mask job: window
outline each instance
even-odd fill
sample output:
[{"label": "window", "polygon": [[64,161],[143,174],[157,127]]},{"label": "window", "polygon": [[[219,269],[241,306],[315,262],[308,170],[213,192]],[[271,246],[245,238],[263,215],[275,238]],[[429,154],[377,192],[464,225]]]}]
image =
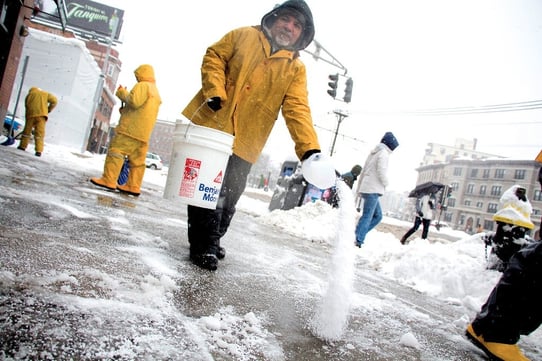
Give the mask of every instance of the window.
[{"label": "window", "polygon": [[496,169],[495,172],[495,176],[493,176],[497,179],[501,179],[504,178],[505,172],[505,170],[503,169]]},{"label": "window", "polygon": [[458,167],[454,168],[454,170],[453,175],[456,176],[461,176],[462,174],[462,168]]},{"label": "window", "polygon": [[483,207],[483,202],[480,202],[480,201],[476,203],[476,208],[482,209]]},{"label": "window", "polygon": [[448,206],[451,207],[455,207],[455,199],[453,198],[449,198],[448,201]]},{"label": "window", "polygon": [[491,220],[484,220],[484,222],[483,226],[485,230],[492,231],[494,227],[494,222]]},{"label": "window", "polygon": [[476,178],[478,173],[478,169],[471,169],[470,173],[470,177],[472,178]]},{"label": "window", "polygon": [[113,64],[109,63],[108,66],[107,70],[107,74],[111,79],[115,73],[115,64]]},{"label": "window", "polygon": [[502,191],[502,186],[493,186],[491,189],[491,195],[494,196],[500,196]]},{"label": "window", "polygon": [[484,169],[483,172],[483,178],[487,179],[488,177],[489,179],[490,171],[489,169],[488,169]]},{"label": "window", "polygon": [[470,201],[472,200],[465,200],[464,203],[465,206],[470,207],[472,202]]},{"label": "window", "polygon": [[475,189],[475,185],[473,184],[468,184],[467,187],[466,193],[469,194],[474,194]]},{"label": "window", "polygon": [[487,186],[485,185],[481,185],[479,190],[479,194],[481,195],[485,195],[486,193]]},{"label": "window", "polygon": [[0,25],[2,29],[6,32],[8,32],[8,29],[6,25],[6,20],[8,8],[7,2],[6,1],[2,1],[2,2],[0,5]]},{"label": "window", "polygon": [[516,171],[515,169],[514,179],[525,179],[525,177],[526,171],[524,170],[517,169]]},{"label": "window", "polygon": [[496,203],[489,203],[488,205],[487,212],[490,213],[496,213],[498,209],[498,204]]},{"label": "window", "polygon": [[535,190],[534,192],[533,199],[531,200],[538,201],[542,201],[542,192],[539,190]]}]

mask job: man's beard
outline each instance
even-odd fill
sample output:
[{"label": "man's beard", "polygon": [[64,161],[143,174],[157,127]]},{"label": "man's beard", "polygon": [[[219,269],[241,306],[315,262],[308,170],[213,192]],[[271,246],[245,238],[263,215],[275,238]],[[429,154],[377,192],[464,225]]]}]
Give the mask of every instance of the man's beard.
[{"label": "man's beard", "polygon": [[275,36],[274,42],[280,47],[285,48],[290,47],[294,45],[293,43],[290,35],[286,33],[282,32],[281,32]]}]

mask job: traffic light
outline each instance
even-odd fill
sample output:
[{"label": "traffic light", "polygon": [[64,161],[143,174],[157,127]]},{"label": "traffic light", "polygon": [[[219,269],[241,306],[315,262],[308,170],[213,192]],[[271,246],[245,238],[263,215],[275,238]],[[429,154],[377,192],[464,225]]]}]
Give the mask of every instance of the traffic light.
[{"label": "traffic light", "polygon": [[352,95],[353,82],[352,78],[348,78],[345,83],[345,93],[343,98],[344,102],[348,103],[351,101]]},{"label": "traffic light", "polygon": [[337,91],[339,76],[338,74],[332,74],[328,76],[329,80],[331,80],[328,84],[330,88],[331,89],[327,90],[327,93],[335,99],[336,95],[337,95]]},{"label": "traffic light", "polygon": [[440,204],[441,202],[441,207],[443,210],[447,210],[448,204],[448,199],[451,197],[453,188],[451,185],[446,185],[443,190],[442,189]]}]

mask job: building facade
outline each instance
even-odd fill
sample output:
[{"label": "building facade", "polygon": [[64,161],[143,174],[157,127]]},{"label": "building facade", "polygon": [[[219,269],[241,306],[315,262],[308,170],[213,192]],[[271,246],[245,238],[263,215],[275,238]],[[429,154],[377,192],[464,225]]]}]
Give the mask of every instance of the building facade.
[{"label": "building facade", "polygon": [[149,142],[149,151],[156,154],[160,155],[161,158],[164,164],[168,165],[170,164],[171,156],[173,149],[174,136],[175,124],[174,122],[162,120],[158,119],[153,129]]},{"label": "building facade", "polygon": [[[106,151],[109,142],[110,124],[113,109],[117,102],[114,92],[122,64],[118,52],[112,47],[118,39],[121,30],[123,11],[118,9],[88,0],[79,1],[77,5],[81,10],[73,13],[69,11],[73,0],[28,0],[22,1],[0,0],[0,118],[2,119],[13,110],[13,94],[23,88],[22,84],[16,84],[17,73],[21,67],[24,42],[29,33],[28,28],[31,28],[66,38],[75,38],[83,41],[99,67],[102,71],[102,80],[98,90],[96,88],[94,118],[89,120],[89,133],[85,148],[90,151],[102,153]],[[91,16],[91,11],[98,11],[100,16]],[[67,28],[67,18],[69,18],[69,25]]]},{"label": "building facade", "polygon": [[538,172],[541,164],[533,160],[516,160],[500,158],[499,159],[491,158],[476,160],[459,158],[455,159],[451,158],[449,162],[424,165],[418,168],[418,185],[427,181],[439,182],[451,186],[452,193],[448,200],[448,207],[442,211],[441,220],[447,223],[455,229],[471,233],[475,232],[478,225],[489,231],[494,230],[495,224],[492,217],[501,207],[499,203],[500,198],[505,191],[514,185],[520,185],[526,189],[526,194],[533,208],[531,220],[535,225],[535,229],[540,229],[540,220],[542,213],[542,195],[538,181]]},{"label": "building facade", "polygon": [[425,165],[445,163],[453,159],[460,158],[470,159],[474,160],[478,159],[497,158],[505,158],[498,155],[476,151],[477,139],[468,140],[470,139],[457,138],[453,146],[446,145],[435,143],[428,143],[421,166]]}]

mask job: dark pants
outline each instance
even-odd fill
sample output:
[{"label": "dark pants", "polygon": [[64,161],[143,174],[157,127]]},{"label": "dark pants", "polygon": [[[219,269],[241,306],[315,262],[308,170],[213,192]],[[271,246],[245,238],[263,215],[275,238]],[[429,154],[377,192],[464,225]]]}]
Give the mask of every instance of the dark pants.
[{"label": "dark pants", "polygon": [[413,233],[417,231],[420,225],[423,224],[422,234],[421,238],[423,239],[427,239],[430,224],[431,220],[429,219],[425,219],[417,216],[415,219],[413,227],[406,232],[402,239],[404,241],[406,241]]},{"label": "dark pants", "polygon": [[476,334],[484,336],[484,341],[511,344],[517,343],[521,335],[527,335],[536,330],[542,322],[542,242],[537,242],[525,247],[513,255],[508,266],[499,281],[494,288],[489,297],[472,323],[473,328]]},{"label": "dark pants", "polygon": [[251,164],[235,155],[231,155],[228,161],[216,209],[208,209],[189,205],[187,209],[188,217],[188,239],[190,246],[190,251],[191,255],[211,253],[209,254],[216,254],[220,245],[220,238],[225,235],[237,208],[235,207],[245,189],[247,178],[251,168]]}]

